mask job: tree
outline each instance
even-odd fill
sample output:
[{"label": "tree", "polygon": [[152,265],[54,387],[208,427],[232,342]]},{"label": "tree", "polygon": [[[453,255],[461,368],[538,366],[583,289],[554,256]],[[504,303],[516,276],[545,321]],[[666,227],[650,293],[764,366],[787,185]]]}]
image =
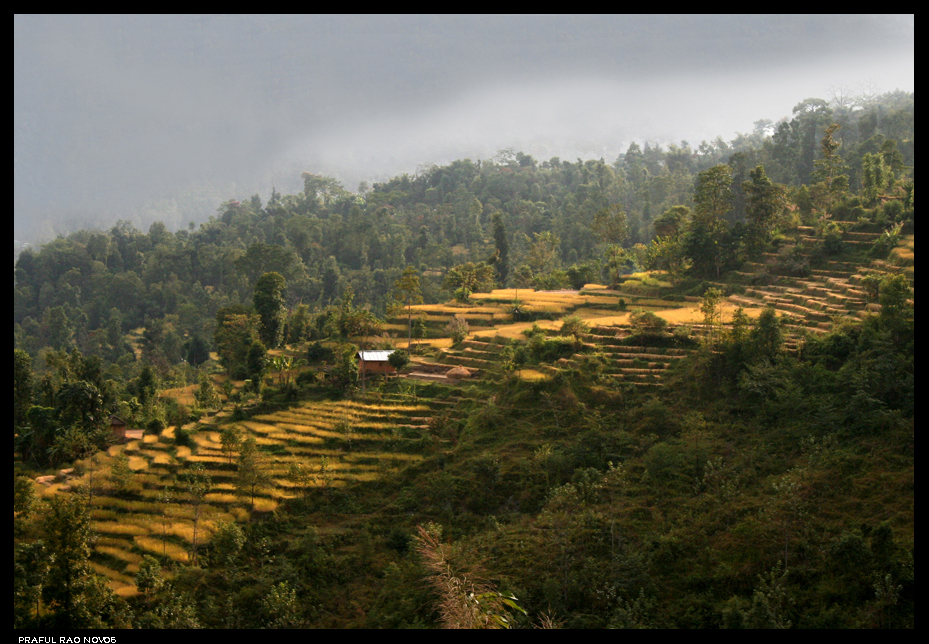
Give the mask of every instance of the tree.
[{"label": "tree", "polygon": [[559,236],[549,230],[541,233],[533,233],[534,238],[531,242],[526,260],[530,268],[537,274],[546,272],[557,266],[559,255],[559,249],[561,241]]},{"label": "tree", "polygon": [[471,293],[489,288],[493,286],[494,268],[484,262],[475,263],[469,262],[450,269],[445,278],[444,287],[448,289],[456,289],[456,299],[463,302],[468,302]]},{"label": "tree", "polygon": [[629,319],[630,325],[633,331],[637,334],[643,334],[662,333],[667,326],[667,321],[651,311],[644,311],[638,310],[632,312]]},{"label": "tree", "polygon": [[136,586],[139,592],[152,597],[158,592],[164,583],[164,579],[162,573],[162,568],[158,560],[150,555],[144,555],[135,578]]},{"label": "tree", "polygon": [[412,306],[423,302],[418,272],[412,266],[408,266],[403,272],[394,285],[395,292],[399,295],[398,300],[406,307],[408,316],[408,350],[410,349],[412,334]]},{"label": "tree", "polygon": [[193,366],[198,367],[210,358],[209,346],[206,340],[199,335],[194,335],[185,345],[185,353],[187,362]]},{"label": "tree", "polygon": [[679,205],[667,210],[653,221],[653,225],[655,237],[672,238],[677,238],[683,230],[685,225],[691,214],[691,209],[685,206]]},{"label": "tree", "polygon": [[110,470],[110,477],[112,482],[118,493],[122,494],[129,490],[133,480],[134,473],[129,464],[129,458],[125,451],[120,451],[114,458]]},{"label": "tree", "polygon": [[881,327],[889,331],[895,342],[899,343],[902,337],[905,337],[904,330],[909,329],[911,334],[914,313],[913,308],[909,301],[913,293],[905,276],[900,274],[893,274],[883,278],[879,286],[879,302],[881,306],[879,317]]},{"label": "tree", "polygon": [[258,340],[257,330],[259,323],[259,317],[242,312],[242,307],[229,307],[218,310],[216,317],[216,330],[214,336],[214,343],[221,362],[231,376],[238,378],[247,377],[247,357],[252,344]]},{"label": "tree", "polygon": [[253,299],[254,307],[260,318],[258,333],[260,338],[266,347],[277,348],[283,340],[286,315],[284,294],[286,286],[286,281],[282,275],[276,272],[270,272],[262,275],[255,284]]},{"label": "tree", "polygon": [[25,476],[17,476],[14,480],[14,513],[17,513],[24,518],[30,516],[36,505],[38,498],[35,488],[35,483],[29,478]]},{"label": "tree", "polygon": [[723,220],[731,208],[731,196],[732,168],[724,164],[720,164],[698,174],[693,199],[695,207],[694,219],[698,219],[713,223]]},{"label": "tree", "polygon": [[220,438],[222,451],[232,464],[234,454],[239,451],[242,441],[242,429],[235,425],[228,425],[221,433]]},{"label": "tree", "polygon": [[191,563],[196,563],[198,542],[198,528],[204,502],[212,487],[212,479],[207,473],[202,463],[196,462],[189,466],[188,470],[183,474],[182,479],[183,486],[189,498],[190,503],[193,509],[193,530],[191,554]]},{"label": "tree", "polygon": [[509,261],[508,257],[509,247],[505,228],[503,222],[501,213],[498,211],[492,215],[493,232],[495,247],[494,265],[499,279],[499,283],[502,287],[505,285],[509,272]]},{"label": "tree", "polygon": [[749,339],[754,361],[765,360],[773,361],[781,349],[783,342],[781,324],[773,307],[766,307],[760,315],[753,329],[749,334]]},{"label": "tree", "polygon": [[843,160],[837,153],[841,144],[834,139],[834,133],[840,129],[841,125],[834,123],[826,129],[821,143],[823,158],[814,162],[817,168],[817,174],[825,186],[826,198],[825,210],[826,214],[831,214],[833,199],[848,189],[848,176],[842,172],[845,168]]},{"label": "tree", "polygon": [[204,373],[200,373],[198,380],[198,386],[195,395],[195,399],[199,408],[212,410],[217,409],[221,404],[220,396],[209,376]]},{"label": "tree", "polygon": [[17,431],[26,425],[26,415],[32,405],[33,387],[32,359],[25,351],[14,349],[14,373],[13,377],[14,393],[14,421],[13,430]]},{"label": "tree", "polygon": [[81,626],[78,613],[79,597],[85,587],[90,570],[90,517],[82,497],[70,495],[64,496],[55,495],[49,499],[47,512],[41,519],[41,528],[50,561],[54,562],[49,571],[48,580],[43,589],[43,600],[56,614],[56,624],[65,627]]},{"label": "tree", "polygon": [[762,250],[760,246],[767,241],[774,223],[787,205],[787,188],[779,184],[775,184],[766,176],[763,165],[758,165],[749,174],[751,180],[742,183],[742,187],[748,197],[747,214],[751,230],[750,236],[758,251]]},{"label": "tree", "polygon": [[271,485],[271,476],[268,472],[261,454],[258,450],[258,445],[255,441],[254,436],[249,436],[242,444],[242,450],[239,454],[238,469],[236,476],[236,486],[240,494],[246,494],[250,498],[253,511],[255,508],[255,497],[259,491]]},{"label": "tree", "polygon": [[719,335],[719,328],[722,317],[721,304],[722,292],[715,288],[710,288],[705,292],[701,301],[700,310],[704,317],[704,325],[706,332],[706,342],[708,346],[715,347],[717,343]]},{"label": "tree", "polygon": [[450,319],[446,326],[446,331],[452,339],[454,344],[458,344],[464,340],[467,336],[469,331],[469,326],[466,319],[459,315],[457,315]]},{"label": "tree", "polygon": [[832,121],[832,111],[824,99],[810,98],[799,103],[793,108],[794,120],[799,131],[799,157],[797,161],[797,173],[801,184],[809,184],[814,170],[814,160],[817,141],[817,128]]},{"label": "tree", "polygon": [[14,542],[13,592],[13,622],[14,628],[36,627],[41,625],[41,601],[51,568],[52,559],[50,558],[44,541],[40,540],[32,543]]},{"label": "tree", "polygon": [[620,204],[613,204],[600,209],[595,213],[591,227],[597,235],[598,239],[603,243],[611,245],[620,245],[629,237],[629,229],[626,212]]},{"label": "tree", "polygon": [[887,167],[883,156],[876,153],[874,154],[865,154],[862,158],[862,187],[861,191],[866,200],[870,204],[875,203],[879,195],[882,194],[888,182],[890,173]]},{"label": "tree", "polygon": [[698,174],[693,198],[695,206],[695,211],[685,241],[685,253],[692,259],[694,271],[701,275],[712,275],[719,276],[726,261],[726,227],[725,216],[731,208],[731,185],[732,169],[727,165],[720,164]]},{"label": "tree", "polygon": [[248,377],[256,388],[256,392],[269,366],[269,362],[267,350],[260,340],[255,340],[249,348],[246,360],[246,368]]},{"label": "tree", "polygon": [[229,521],[223,521],[217,527],[211,540],[212,558],[214,562],[226,567],[232,566],[242,549],[246,541],[245,536],[242,530],[235,522]]},{"label": "tree", "polygon": [[611,286],[615,286],[619,281],[622,260],[624,256],[622,244],[628,237],[629,229],[625,210],[618,203],[600,209],[595,213],[591,227],[595,232],[600,242],[607,244],[608,265],[612,268],[613,277]]},{"label": "tree", "polygon": [[574,338],[575,348],[580,347],[582,343],[581,338],[584,334],[588,333],[590,329],[588,324],[577,314],[563,318],[560,333],[563,335],[569,335]]}]

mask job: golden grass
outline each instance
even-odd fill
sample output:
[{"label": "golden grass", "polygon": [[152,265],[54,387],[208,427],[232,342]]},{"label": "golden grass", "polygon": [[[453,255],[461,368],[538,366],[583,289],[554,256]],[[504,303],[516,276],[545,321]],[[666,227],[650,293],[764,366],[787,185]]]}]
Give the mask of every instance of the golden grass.
[{"label": "golden grass", "polygon": [[141,456],[131,456],[129,459],[129,467],[134,471],[136,471],[148,469],[149,465],[149,461],[145,458]]},{"label": "golden grass", "polygon": [[122,522],[96,521],[92,524],[96,531],[107,534],[112,534],[133,536],[149,534],[150,530],[143,526]]},{"label": "golden grass", "polygon": [[220,455],[199,454],[189,456],[187,460],[189,462],[212,463],[228,463],[228,458]]},{"label": "golden grass", "polygon": [[161,465],[169,465],[175,462],[174,457],[170,454],[166,452],[160,452],[153,455],[153,463]]},{"label": "golden grass", "polygon": [[255,503],[254,510],[261,512],[269,512],[275,510],[280,505],[279,502],[273,499],[261,498],[260,497],[255,499]]},{"label": "golden grass", "polygon": [[195,402],[195,394],[197,385],[189,385],[184,387],[163,390],[159,397],[162,398],[174,398],[179,403],[187,405],[193,405]]},{"label": "golden grass", "polygon": [[98,544],[95,549],[98,552],[102,553],[130,564],[139,564],[142,560],[142,556],[136,553],[129,552],[122,548]]},{"label": "golden grass", "polygon": [[550,377],[546,374],[532,369],[523,369],[517,372],[521,379],[529,381],[534,381],[547,379]]},{"label": "golden grass", "polygon": [[250,431],[254,433],[263,434],[267,434],[272,432],[276,429],[274,425],[252,421],[245,421],[241,424]]},{"label": "golden grass", "polygon": [[90,566],[95,572],[108,578],[112,582],[116,582],[123,585],[129,585],[134,587],[134,579],[125,574],[119,572],[97,562],[91,561]]},{"label": "golden grass", "polygon": [[166,542],[161,539],[150,536],[137,536],[132,540],[139,548],[157,555],[162,555],[163,553],[172,560],[178,562],[186,563],[189,559],[186,549],[172,542]]},{"label": "golden grass", "polygon": [[206,500],[211,503],[235,503],[241,500],[241,497],[233,493],[211,493],[206,496]]},{"label": "golden grass", "polygon": [[161,504],[153,502],[128,500],[120,499],[108,496],[94,496],[93,505],[97,507],[110,508],[116,508],[125,512],[137,512],[153,514],[160,513],[162,509]]}]

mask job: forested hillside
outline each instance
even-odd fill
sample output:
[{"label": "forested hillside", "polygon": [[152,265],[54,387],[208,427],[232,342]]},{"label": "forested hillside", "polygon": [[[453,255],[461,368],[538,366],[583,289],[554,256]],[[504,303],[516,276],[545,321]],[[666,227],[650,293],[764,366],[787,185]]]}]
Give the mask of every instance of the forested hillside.
[{"label": "forested hillside", "polygon": [[[123,223],[107,231],[82,230],[17,255],[14,269],[14,625],[18,627],[430,627],[435,626],[769,628],[914,627],[914,95],[893,93],[839,103],[807,98],[781,123],[759,121],[753,134],[698,145],[632,145],[615,160],[541,160],[509,149],[486,161],[462,160],[349,191],[333,178],[305,172],[303,193],[225,201],[206,222],[173,232],[156,223],[145,233]],[[394,350],[389,378],[358,372],[358,349]],[[124,441],[114,437],[113,416],[137,432]]]}]

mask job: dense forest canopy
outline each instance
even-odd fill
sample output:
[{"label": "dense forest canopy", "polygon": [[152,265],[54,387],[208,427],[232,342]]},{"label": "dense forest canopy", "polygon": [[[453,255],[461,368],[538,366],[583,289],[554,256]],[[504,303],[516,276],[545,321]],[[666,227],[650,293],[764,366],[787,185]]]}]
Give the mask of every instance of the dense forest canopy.
[{"label": "dense forest canopy", "polygon": [[[302,192],[224,201],[206,223],[173,232],[157,222],[144,232],[123,221],[107,231],[83,230],[19,252],[14,265],[14,419],[17,466],[14,553],[16,626],[324,626],[529,625],[524,606],[544,624],[578,627],[770,627],[913,626],[912,512],[913,342],[912,272],[875,270],[856,285],[873,314],[811,333],[768,308],[753,320],[740,311],[722,324],[721,299],[788,277],[809,277],[814,263],[884,261],[914,225],[914,94],[893,92],[864,98],[804,99],[782,122],[758,121],[753,132],[728,141],[630,146],[615,159],[541,160],[509,148],[486,160],[463,159],[350,191],[334,178],[304,171]],[[521,340],[481,350],[494,390],[456,389],[457,412],[430,410],[429,431],[410,443],[429,456],[370,488],[370,500],[332,484],[336,465],[324,457],[315,476],[320,495],[304,495],[262,523],[213,525],[208,547],[199,521],[214,484],[199,462],[177,471],[171,484],[190,507],[193,529],[187,563],[167,574],[168,550],[132,562],[138,594],[127,604],[90,571],[90,516],[75,494],[58,494],[40,508],[30,478],[75,462],[88,463],[112,446],[111,414],[158,437],[171,428],[171,459],[197,446],[186,427],[225,404],[235,422],[321,395],[347,396],[367,385],[354,360],[358,347],[404,348],[390,363],[401,370],[413,356],[414,339],[448,337],[461,346],[473,295],[497,288],[580,292],[593,283],[616,295],[632,273],[671,290],[669,302],[700,301],[704,324],[673,330],[644,304],[606,346],[635,341],[680,358],[666,384],[647,394],[607,383],[605,356],[593,353],[591,337],[602,337],[579,316],[566,317],[555,331],[526,327]],[[263,491],[285,479],[297,490],[314,477],[299,468],[268,474],[268,445],[215,418],[212,430],[249,514]],[[132,468],[125,455],[114,458],[107,476],[121,507],[171,501],[133,495]],[[861,483],[868,509],[855,508],[844,496],[856,475],[885,480],[901,495],[882,512],[876,485]],[[319,531],[313,525],[327,515],[379,514],[372,527]],[[356,616],[335,607],[325,588],[361,588]],[[455,612],[451,587],[473,582],[475,604]],[[514,322],[544,320],[516,298],[505,312]],[[421,578],[428,573],[444,608],[428,611]],[[382,441],[399,446],[420,420],[416,415]],[[414,307],[443,303],[451,313],[440,324]],[[331,432],[362,449],[347,416]],[[647,354],[626,360],[642,372],[655,371],[656,354]],[[538,383],[519,376],[526,364],[552,370]],[[475,551],[485,554],[493,571],[480,583]],[[189,405],[164,392],[187,387],[197,392]],[[814,498],[840,506],[815,519]],[[40,565],[46,551],[57,557],[54,569]],[[239,610],[261,599],[255,616]],[[400,385],[400,400],[419,402]]]}]

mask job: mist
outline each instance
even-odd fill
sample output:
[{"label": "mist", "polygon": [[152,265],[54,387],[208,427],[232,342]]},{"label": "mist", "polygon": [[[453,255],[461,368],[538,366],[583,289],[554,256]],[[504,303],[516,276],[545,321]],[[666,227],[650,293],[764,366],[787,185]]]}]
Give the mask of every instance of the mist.
[{"label": "mist", "polygon": [[14,16],[14,238],[37,241],[80,227],[106,228],[123,218],[143,229],[158,219],[174,229],[208,219],[222,200],[301,190],[300,171],[336,176],[348,189],[458,158],[487,159],[503,148],[521,150],[543,160],[553,157],[615,159],[632,141],[661,143],[735,138],[738,132],[751,132],[755,120],[789,117],[793,106],[809,96],[829,99],[834,88],[868,92],[914,89],[914,16],[582,16]]}]

